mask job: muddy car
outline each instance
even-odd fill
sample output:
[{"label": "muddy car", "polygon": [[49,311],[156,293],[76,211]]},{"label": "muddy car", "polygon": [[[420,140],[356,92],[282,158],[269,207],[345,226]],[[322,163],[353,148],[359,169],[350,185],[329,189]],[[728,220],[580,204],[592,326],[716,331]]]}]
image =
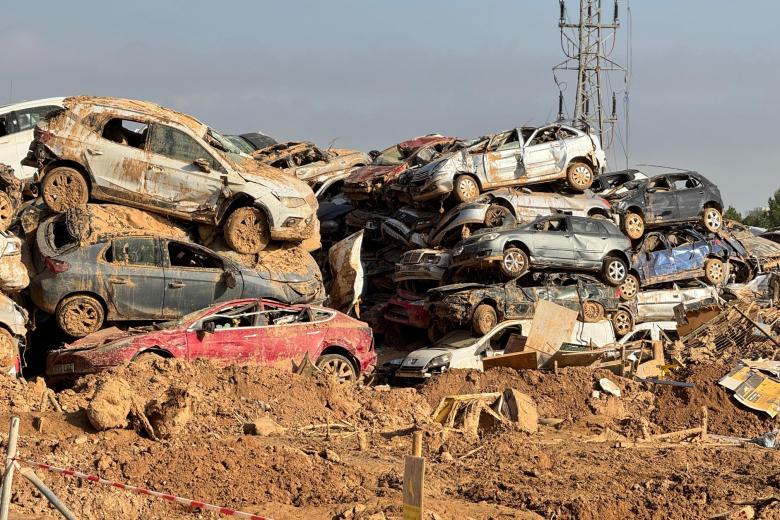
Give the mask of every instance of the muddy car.
[{"label": "muddy car", "polygon": [[589,188],[595,177],[606,167],[606,155],[602,149],[597,136],[565,125],[556,124],[537,128],[527,127],[517,128],[481,138],[462,150],[448,154],[405,174],[403,182],[411,198],[416,201],[437,200],[447,198],[451,193],[457,202],[467,202],[473,200],[482,192],[495,188],[510,186],[520,186],[565,180],[570,188],[580,192]]},{"label": "muddy car", "polygon": [[414,138],[397,144],[377,153],[371,164],[353,171],[346,179],[343,186],[343,192],[354,201],[364,201],[376,197],[378,192],[385,187],[393,184],[404,171],[413,166],[420,166],[426,164],[437,156],[459,146],[462,142],[456,138],[435,134]]},{"label": "muddy car", "polygon": [[437,226],[430,232],[428,241],[431,246],[445,246],[449,247],[483,227],[496,227],[530,222],[538,217],[557,214],[580,216],[611,218],[612,214],[611,206],[606,200],[590,193],[565,195],[554,193],[533,192],[525,188],[513,188],[498,189],[484,194],[473,201],[459,204],[441,217]]},{"label": "muddy car", "polygon": [[26,288],[30,282],[28,270],[22,260],[22,243],[20,239],[8,232],[0,231],[0,290],[7,292],[17,292]]},{"label": "muddy car", "polygon": [[439,214],[434,212],[408,207],[402,207],[395,211],[385,218],[378,219],[382,240],[393,240],[407,247],[415,247],[413,248],[426,247],[428,244],[428,234],[434,224],[438,222],[439,218]]},{"label": "muddy car", "polygon": [[18,375],[21,368],[20,360],[26,345],[28,312],[4,294],[0,292],[0,374]]},{"label": "muddy car", "polygon": [[[452,259],[450,252],[442,249],[429,249],[425,248],[408,251],[404,253],[396,267],[396,272],[393,279],[400,285],[406,283],[418,283],[431,282],[436,283],[443,279]],[[414,291],[424,293],[429,287],[425,287],[424,290],[419,289]],[[415,290],[408,287],[407,290]]]},{"label": "muddy car", "polygon": [[636,169],[628,169],[626,170],[612,171],[603,173],[595,179],[590,189],[594,193],[602,197],[606,197],[622,193],[628,190],[625,185],[630,182],[635,181],[642,181],[648,179],[647,175]]},{"label": "muddy car", "polygon": [[749,272],[744,276],[734,281],[741,283],[747,283],[754,275],[776,269],[780,266],[780,242],[776,231],[767,230],[758,236],[752,233],[748,227],[733,221],[725,221],[724,226],[719,235],[730,244],[736,247],[735,240],[747,251],[746,261]]},{"label": "muddy car", "polygon": [[648,180],[631,181],[623,185],[626,190],[607,197],[612,204],[614,210],[620,217],[625,234],[635,240],[641,238],[646,229],[673,224],[700,222],[708,231],[715,232],[721,228],[723,204],[718,187],[697,172],[681,172],[654,176]]},{"label": "muddy car", "polygon": [[428,302],[436,327],[445,330],[447,323],[470,327],[476,335],[484,335],[499,323],[511,319],[533,319],[537,300],[547,300],[579,312],[581,321],[596,322],[608,317],[612,321],[617,335],[621,336],[633,329],[634,317],[630,305],[622,303],[619,288],[605,285],[592,276],[563,273],[548,273],[538,278],[539,286],[523,287],[518,278],[504,284],[486,285],[471,283],[462,283],[439,287],[428,291]]},{"label": "muddy car", "polygon": [[101,235],[87,244],[80,244],[66,228],[68,222],[64,215],[54,215],[38,226],[33,257],[36,271],[31,283],[30,296],[36,306],[46,313],[54,315],[60,330],[73,337],[81,337],[99,330],[106,322],[158,321],[176,318],[216,302],[251,296],[270,298],[289,303],[310,302],[324,298],[321,275],[315,261],[307,253],[308,265],[292,266],[286,271],[264,268],[262,262],[253,270],[203,247],[178,238],[145,234],[122,233]]},{"label": "muddy car", "polygon": [[480,230],[454,247],[451,267],[481,267],[497,264],[502,275],[509,279],[519,277],[531,269],[567,269],[600,272],[604,280],[611,285],[621,285],[625,280],[631,264],[631,253],[630,242],[620,231],[615,224],[607,220],[569,216],[540,217],[529,224]]},{"label": "muddy car", "polygon": [[317,203],[314,193],[305,183],[259,163],[243,153],[217,132],[192,117],[146,102],[111,98],[78,97],[64,99],[65,109],[39,121],[25,164],[37,166],[42,198],[51,209],[58,212],[86,204],[89,199],[116,202],[189,221],[221,227],[228,245],[239,253],[254,253],[263,249],[272,240],[299,242],[314,236]]},{"label": "muddy car", "polygon": [[324,198],[327,192],[338,192],[342,182],[355,168],[365,166],[372,162],[371,158],[366,154],[357,150],[333,149],[322,150],[310,142],[288,142],[275,144],[252,153],[252,157],[264,164],[277,168],[306,182],[312,187],[318,199]]},{"label": "muddy car", "polygon": [[[713,285],[721,285],[726,281],[729,273],[729,261],[732,257],[739,261],[747,254],[739,244],[735,244],[737,250],[718,236],[703,234],[691,228],[681,228],[673,231],[659,232],[651,232],[646,235],[637,247],[633,260],[633,268],[628,278],[638,277],[638,286],[646,287],[661,283],[700,278]],[[624,285],[624,291],[630,285],[635,282],[628,280]]]},{"label": "muddy car", "polygon": [[89,347],[63,349],[50,353],[47,359],[47,374],[53,381],[101,371],[145,358],[175,358],[189,361],[200,358],[209,359],[220,365],[249,364],[300,366],[306,357],[325,373],[330,374],[342,381],[355,381],[360,375],[372,371],[376,361],[371,329],[364,323],[331,309],[314,306],[288,306],[267,300],[253,298],[228,301],[189,314],[178,320],[157,325],[149,330]]},{"label": "muddy car", "polygon": [[717,300],[719,292],[718,288],[707,285],[697,280],[693,280],[684,285],[675,283],[669,288],[643,290],[636,295],[636,317],[638,322],[671,321],[675,319],[674,308],[679,305],[704,300],[712,299]]},{"label": "muddy car", "polygon": [[260,132],[253,132],[237,135],[225,135],[235,146],[245,153],[250,155],[254,152],[261,149],[277,144],[276,139]]}]

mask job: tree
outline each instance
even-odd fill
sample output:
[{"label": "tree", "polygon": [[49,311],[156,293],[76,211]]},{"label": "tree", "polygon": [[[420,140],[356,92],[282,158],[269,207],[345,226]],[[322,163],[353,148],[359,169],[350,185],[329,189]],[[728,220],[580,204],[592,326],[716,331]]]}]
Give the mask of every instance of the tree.
[{"label": "tree", "polygon": [[780,226],[780,190],[777,190],[768,200],[768,205],[764,208],[758,208],[748,213],[743,219],[743,224],[751,226],[769,228]]},{"label": "tree", "polygon": [[742,222],[743,218],[739,212],[732,206],[729,206],[723,215],[725,219],[734,220],[738,222]]}]

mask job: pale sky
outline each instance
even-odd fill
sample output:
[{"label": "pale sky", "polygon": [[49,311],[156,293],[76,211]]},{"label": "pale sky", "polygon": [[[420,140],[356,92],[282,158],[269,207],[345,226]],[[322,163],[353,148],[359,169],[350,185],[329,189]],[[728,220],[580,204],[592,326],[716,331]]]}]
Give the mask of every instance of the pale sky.
[{"label": "pale sky", "polygon": [[[337,146],[367,149],[383,148],[408,137],[434,132],[469,138],[523,124],[544,124],[557,116],[557,91],[550,68],[563,59],[557,26],[558,2],[553,0],[412,1],[404,0],[203,2],[199,0],[136,2],[8,2],[0,19],[0,103],[61,95],[94,94],[151,100],[191,114],[222,131],[232,133],[261,130],[279,139],[311,140],[326,147],[334,138]],[[780,79],[780,44],[775,34],[780,2],[754,0],[748,10],[722,0],[635,0],[631,3],[633,64],[630,95],[629,164],[662,164],[697,170],[720,185],[725,202],[743,210],[763,204],[780,183],[773,154],[779,143],[780,104],[775,96]],[[622,152],[615,143],[618,161],[612,160],[611,169],[625,168]],[[625,31],[627,5],[621,0]],[[624,47],[615,52],[619,60],[625,59]],[[577,4],[566,1],[572,13]],[[570,91],[566,105],[574,104]]]}]

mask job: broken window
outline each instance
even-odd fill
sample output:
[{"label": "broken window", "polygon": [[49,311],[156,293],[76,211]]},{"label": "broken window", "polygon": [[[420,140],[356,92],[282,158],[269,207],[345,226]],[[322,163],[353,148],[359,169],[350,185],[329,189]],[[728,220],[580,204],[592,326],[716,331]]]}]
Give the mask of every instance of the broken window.
[{"label": "broken window", "polygon": [[60,108],[56,106],[42,106],[40,107],[35,107],[17,111],[15,113],[16,115],[17,127],[16,131],[22,131],[31,129],[44,117],[51,112]]},{"label": "broken window", "polygon": [[220,310],[218,314],[213,315],[205,321],[215,323],[215,330],[219,330],[257,326],[257,321],[259,313],[259,305],[255,302],[248,304],[242,304],[224,309]]},{"label": "broken window", "polygon": [[567,230],[566,220],[564,217],[559,219],[552,219],[541,221],[536,224],[536,230],[555,232],[563,232]]},{"label": "broken window", "polygon": [[185,244],[176,242],[168,242],[168,251],[171,267],[195,268],[208,269],[223,269],[223,264],[222,260],[215,256],[198,249],[193,248]]},{"label": "broken window", "polygon": [[538,130],[528,143],[528,146],[532,146],[546,143],[558,140],[557,133],[558,128],[554,127],[547,127]]},{"label": "broken window", "polygon": [[648,183],[648,191],[670,191],[671,187],[669,180],[665,177],[660,177],[653,180]]},{"label": "broken window", "polygon": [[157,265],[155,250],[155,242],[154,238],[136,237],[116,239],[112,241],[112,246],[106,250],[104,257],[107,262],[120,264],[133,265],[146,265],[153,266]]},{"label": "broken window", "polygon": [[576,233],[595,234],[602,235],[607,233],[603,226],[598,222],[594,220],[586,219],[588,220],[572,219],[572,230]]},{"label": "broken window", "polygon": [[118,118],[112,118],[104,126],[101,134],[103,138],[123,145],[130,146],[135,148],[144,149],[148,133],[148,126],[146,123]]},{"label": "broken window", "polygon": [[494,135],[488,147],[488,151],[498,151],[515,149],[520,147],[517,130],[516,129]]},{"label": "broken window", "polygon": [[377,165],[385,165],[390,166],[400,164],[403,158],[402,152],[399,146],[395,145],[383,151],[375,158],[374,163]]},{"label": "broken window", "polygon": [[682,190],[700,188],[701,184],[698,180],[692,177],[686,176],[673,177],[673,186],[675,190]]},{"label": "broken window", "polygon": [[6,136],[11,133],[11,132],[8,126],[10,121],[9,114],[0,115],[0,137]]},{"label": "broken window", "polygon": [[220,163],[197,142],[194,138],[182,131],[166,125],[154,124],[150,144],[151,151],[156,154],[162,155],[189,164],[191,164],[200,159],[206,160],[212,169],[222,171]]}]

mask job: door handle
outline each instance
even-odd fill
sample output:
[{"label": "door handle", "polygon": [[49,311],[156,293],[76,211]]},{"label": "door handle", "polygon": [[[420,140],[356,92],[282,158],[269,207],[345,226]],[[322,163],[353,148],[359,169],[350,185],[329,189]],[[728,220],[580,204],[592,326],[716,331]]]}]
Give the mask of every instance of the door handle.
[{"label": "door handle", "polygon": [[87,148],[87,152],[91,155],[103,155],[103,152],[99,150]]},{"label": "door handle", "polygon": [[109,282],[113,284],[126,284],[128,283],[128,279],[126,278],[109,278]]},{"label": "door handle", "polygon": [[321,332],[319,331],[310,331],[312,332],[308,332],[305,334],[310,335],[318,334]]},{"label": "door handle", "polygon": [[169,282],[168,285],[169,288],[181,288],[185,287],[186,284],[180,281],[176,281],[172,282]]},{"label": "door handle", "polygon": [[252,335],[247,335],[242,338],[246,339],[253,338],[257,337],[257,334],[250,334]]}]

